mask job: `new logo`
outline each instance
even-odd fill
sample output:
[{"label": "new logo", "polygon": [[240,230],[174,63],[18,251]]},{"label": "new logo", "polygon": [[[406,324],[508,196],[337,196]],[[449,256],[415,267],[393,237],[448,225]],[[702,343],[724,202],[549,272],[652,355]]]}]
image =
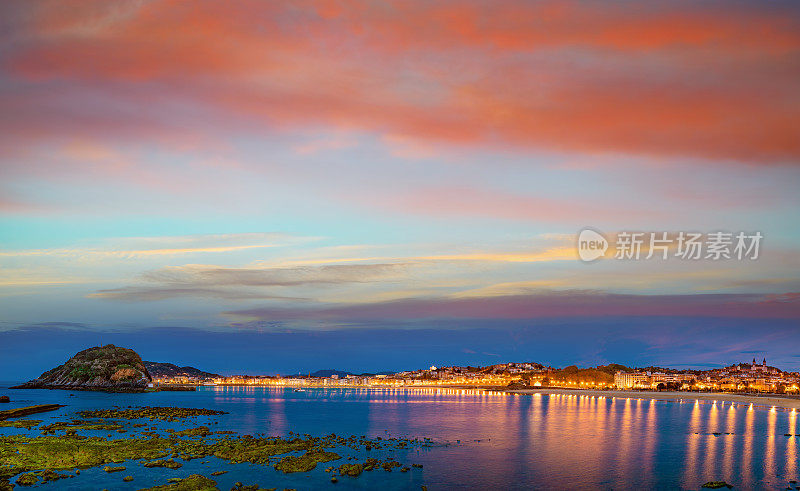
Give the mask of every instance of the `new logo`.
[{"label": "new logo", "polygon": [[585,262],[591,262],[603,256],[607,250],[609,246],[608,242],[603,235],[591,229],[586,228],[579,233],[578,240],[578,253],[581,260]]}]

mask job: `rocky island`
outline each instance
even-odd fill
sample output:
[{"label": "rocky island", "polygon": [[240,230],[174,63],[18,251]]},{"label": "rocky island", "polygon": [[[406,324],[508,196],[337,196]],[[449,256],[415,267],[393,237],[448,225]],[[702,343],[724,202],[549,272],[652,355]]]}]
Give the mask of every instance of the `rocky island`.
[{"label": "rocky island", "polygon": [[101,391],[124,392],[142,392],[152,383],[152,378],[139,355],[133,350],[109,344],[104,346],[89,348],[79,352],[63,364],[44,373],[37,378],[12,388],[19,389],[44,389],[95,390]]}]

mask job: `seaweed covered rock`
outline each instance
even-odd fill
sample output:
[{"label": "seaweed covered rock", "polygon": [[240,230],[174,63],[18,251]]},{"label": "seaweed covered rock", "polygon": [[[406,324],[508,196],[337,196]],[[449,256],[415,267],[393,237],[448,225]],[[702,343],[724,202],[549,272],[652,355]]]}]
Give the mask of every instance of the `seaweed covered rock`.
[{"label": "seaweed covered rock", "polygon": [[332,452],[320,451],[308,451],[300,456],[289,456],[282,458],[279,462],[274,465],[274,468],[285,473],[303,472],[307,472],[314,469],[318,463],[323,463],[342,458],[337,454]]},{"label": "seaweed covered rock", "polygon": [[733,487],[732,485],[724,481],[709,481],[702,485],[702,488],[718,489],[723,488],[727,488],[729,489]]},{"label": "seaweed covered rock", "polygon": [[65,478],[70,478],[74,475],[66,474],[61,474],[49,469],[41,471],[31,472],[22,475],[17,479],[16,483],[21,486],[31,486],[37,484],[40,478],[44,484],[45,483]]},{"label": "seaweed covered rock", "polygon": [[185,478],[165,485],[139,490],[142,491],[218,491],[217,483],[214,481],[201,475],[193,474]]},{"label": "seaweed covered rock", "polygon": [[34,420],[20,419],[22,420],[4,421],[0,420],[0,427],[6,427],[30,429],[36,426],[42,422],[42,420]]},{"label": "seaweed covered rock", "polygon": [[149,468],[154,467],[163,467],[171,469],[176,469],[181,468],[183,464],[174,460],[175,459],[169,459],[165,460],[157,460],[148,462],[144,462],[142,465]]},{"label": "seaweed covered rock", "polygon": [[14,388],[40,388],[80,390],[105,390],[126,392],[133,391],[142,391],[152,382],[152,378],[143,363],[141,358],[135,351],[109,344],[102,347],[89,348],[78,353],[63,364],[42,374],[37,378]]},{"label": "seaweed covered rock", "polygon": [[211,416],[227,414],[223,411],[220,411],[197,408],[161,407],[154,407],[144,406],[146,407],[89,410],[79,411],[78,414],[85,418],[126,419],[136,419],[147,418],[153,420],[171,421],[172,422],[187,418],[192,418],[198,416]]},{"label": "seaweed covered rock", "polygon": [[17,478],[16,484],[20,486],[33,486],[39,481],[38,476],[34,473],[26,473]]},{"label": "seaweed covered rock", "polygon": [[341,475],[345,475],[355,477],[361,475],[364,470],[364,466],[361,464],[343,464],[337,469]]},{"label": "seaweed covered rock", "polygon": [[[18,485],[36,485],[40,482],[77,475],[79,470],[97,467],[112,475],[121,473],[126,470],[125,462],[136,460],[145,468],[157,467],[175,469],[184,465],[179,459],[185,461],[213,457],[236,464],[246,462],[259,465],[272,465],[283,473],[308,472],[316,468],[318,464],[341,459],[341,455],[329,450],[342,446],[350,446],[354,449],[375,441],[356,437],[344,438],[333,435],[318,437],[305,434],[304,438],[256,437],[250,435],[232,436],[176,436],[177,431],[166,436],[153,432],[127,438],[105,438],[72,433],[78,426],[66,425],[68,432],[59,436],[0,435],[0,485],[5,479],[10,487],[12,477]],[[369,457],[365,462],[338,466],[340,475],[356,477],[360,472],[401,467],[400,463],[388,458],[384,461]],[[387,439],[383,448],[401,448],[399,439]],[[58,474],[54,471],[70,470],[76,474]],[[212,476],[220,475],[226,471],[217,471]],[[327,471],[335,471],[336,467],[330,466]],[[182,485],[189,489],[190,481]],[[167,483],[180,482],[176,478]]]},{"label": "seaweed covered rock", "polygon": [[199,436],[204,437],[212,434],[208,427],[204,426],[201,426],[196,428],[192,428],[180,431],[174,431],[166,430],[175,436],[184,436],[182,437],[191,436]]},{"label": "seaweed covered rock", "polygon": [[240,482],[236,482],[230,491],[259,491],[263,489],[257,484],[249,485],[245,485]]}]

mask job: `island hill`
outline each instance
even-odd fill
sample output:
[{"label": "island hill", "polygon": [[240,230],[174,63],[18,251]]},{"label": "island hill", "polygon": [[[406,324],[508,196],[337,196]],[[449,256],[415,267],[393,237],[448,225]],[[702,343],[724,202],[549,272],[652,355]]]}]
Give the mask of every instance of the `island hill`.
[{"label": "island hill", "polygon": [[152,378],[156,380],[161,379],[169,379],[202,380],[206,380],[220,378],[221,375],[214,373],[206,372],[190,366],[185,366],[181,367],[171,363],[144,361],[144,364]]},{"label": "island hill", "polygon": [[19,389],[52,389],[91,390],[121,392],[140,392],[152,385],[152,378],[140,356],[133,350],[108,344],[104,346],[89,348],[79,352],[63,364],[44,373],[37,378],[12,388]]}]

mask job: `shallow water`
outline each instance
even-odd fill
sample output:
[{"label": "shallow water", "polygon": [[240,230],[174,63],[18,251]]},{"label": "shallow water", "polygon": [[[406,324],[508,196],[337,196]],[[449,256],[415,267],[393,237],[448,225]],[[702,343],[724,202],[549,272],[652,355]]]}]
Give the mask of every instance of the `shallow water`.
[{"label": "shallow water", "polygon": [[[421,484],[431,489],[562,489],[699,488],[705,481],[724,480],[741,489],[786,489],[790,480],[799,480],[800,440],[800,428],[796,411],[726,403],[677,402],[574,395],[525,395],[457,389],[307,389],[303,391],[255,387],[202,387],[196,392],[165,392],[142,394],[116,394],[37,390],[0,390],[13,398],[4,408],[44,403],[67,404],[62,410],[28,417],[49,422],[73,417],[77,410],[118,406],[166,406],[206,408],[227,411],[228,415],[195,419],[190,425],[219,423],[211,429],[285,436],[290,432],[320,436],[331,433],[347,436],[432,438],[438,446],[390,451],[380,454],[348,450],[340,454],[360,458],[393,456],[404,464],[419,463],[425,466],[407,473],[374,471],[357,478],[343,477],[333,486],[323,464],[308,473],[286,475],[268,467],[243,464],[232,465],[212,458],[187,462],[181,469],[146,469],[131,461],[126,472],[108,475],[99,468],[82,471],[81,476],[41,486],[56,489],[136,489],[166,482],[167,478],[224,469],[230,472],[214,478],[222,489],[229,489],[234,481],[300,489],[420,489]],[[26,431],[0,427],[0,434],[22,433]],[[121,482],[125,474],[136,478],[130,483]]]}]

